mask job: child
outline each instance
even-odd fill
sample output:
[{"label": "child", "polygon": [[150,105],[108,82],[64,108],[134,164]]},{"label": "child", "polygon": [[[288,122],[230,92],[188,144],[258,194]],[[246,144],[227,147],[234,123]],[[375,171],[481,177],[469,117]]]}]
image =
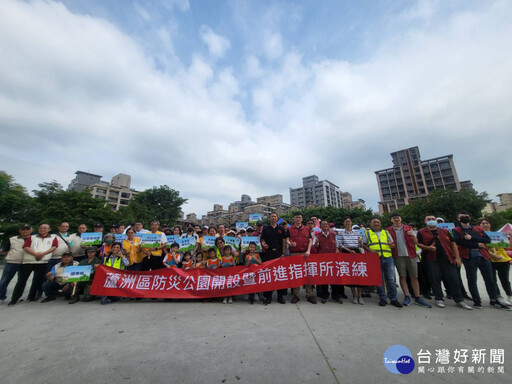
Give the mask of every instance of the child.
[{"label": "child", "polygon": [[180,256],[178,252],[179,248],[179,244],[175,243],[171,243],[171,252],[166,255],[163,260],[163,265],[167,268],[169,269],[174,267],[178,267],[178,265],[180,261]]},{"label": "child", "polygon": [[[256,251],[256,243],[254,242],[250,242],[249,245],[249,253],[246,255],[245,260],[245,266],[248,267],[252,264],[261,264],[262,262],[260,256]],[[255,293],[251,293],[250,295],[249,293],[249,302],[251,305],[254,304]]]},{"label": "child", "polygon": [[187,251],[183,256],[182,268],[185,270],[188,270],[192,268],[194,263],[192,259],[192,256],[190,251]]},{"label": "child", "polygon": [[212,247],[208,249],[208,258],[206,262],[206,264],[207,268],[213,270],[217,269],[220,265],[220,261],[217,257],[216,253],[216,249]]},{"label": "child", "polygon": [[194,268],[204,268],[203,254],[200,252],[199,251],[196,255],[195,260],[193,267]]},{"label": "child", "polygon": [[[231,254],[232,250],[230,245],[226,245],[224,248],[224,255],[221,259],[221,267],[225,268],[227,267],[231,267],[235,266],[235,262],[234,258]],[[229,303],[233,303],[233,297],[231,296],[229,297],[225,297],[223,300],[223,304]]]}]

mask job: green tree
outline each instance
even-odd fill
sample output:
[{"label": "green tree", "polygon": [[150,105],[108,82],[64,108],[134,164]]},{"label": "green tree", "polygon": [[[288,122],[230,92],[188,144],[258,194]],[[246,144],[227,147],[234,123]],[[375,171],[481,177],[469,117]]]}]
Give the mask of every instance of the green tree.
[{"label": "green tree", "polygon": [[4,240],[18,233],[18,229],[24,222],[30,222],[32,207],[32,199],[27,193],[24,187],[15,182],[14,178],[3,171],[0,171],[0,245],[4,245]]},{"label": "green tree", "polygon": [[486,204],[487,194],[470,191],[464,189],[458,192],[451,190],[436,189],[430,195],[423,198],[414,199],[411,204],[402,207],[399,211],[404,222],[415,222],[419,227],[423,223],[425,214],[430,213],[444,218],[446,222],[456,222],[458,212],[467,210],[474,219],[481,217],[481,212]]},{"label": "green tree", "polygon": [[512,223],[512,208],[505,211],[499,212],[493,212],[495,213],[485,215],[486,219],[488,220],[491,225],[492,230],[496,231],[506,224],[508,223]]},{"label": "green tree", "polygon": [[128,223],[137,220],[141,220],[146,227],[153,219],[169,225],[173,225],[179,217],[181,206],[188,200],[179,196],[179,192],[172,189],[166,185],[158,187],[154,187],[141,192],[134,197],[126,207],[120,210],[120,216],[124,222]]}]

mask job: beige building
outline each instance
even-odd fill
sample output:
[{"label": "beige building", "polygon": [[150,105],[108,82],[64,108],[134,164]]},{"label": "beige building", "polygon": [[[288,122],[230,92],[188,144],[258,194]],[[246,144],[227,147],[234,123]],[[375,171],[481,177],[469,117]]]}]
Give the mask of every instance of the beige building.
[{"label": "beige building", "polygon": [[418,146],[391,153],[393,163],[393,167],[375,172],[380,193],[379,210],[381,213],[394,211],[410,203],[414,198],[427,196],[435,189],[451,189],[458,192],[461,188],[472,189],[472,185],[470,181],[459,181],[456,169],[453,160],[453,154],[427,160],[421,160]]},{"label": "beige building", "polygon": [[139,192],[130,188],[131,180],[131,176],[124,174],[117,174],[112,179],[110,183],[103,181],[87,186],[91,190],[91,194],[95,198],[105,199],[107,204],[117,211],[120,207],[127,206],[130,200]]}]

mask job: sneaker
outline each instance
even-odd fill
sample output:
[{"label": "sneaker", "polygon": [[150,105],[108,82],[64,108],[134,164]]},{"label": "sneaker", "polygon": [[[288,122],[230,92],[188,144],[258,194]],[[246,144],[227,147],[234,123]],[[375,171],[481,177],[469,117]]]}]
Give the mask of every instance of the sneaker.
[{"label": "sneaker", "polygon": [[463,301],[462,301],[458,303],[457,304],[457,305],[464,309],[468,310],[472,310],[472,307],[468,305],[468,304]]},{"label": "sneaker", "polygon": [[317,304],[317,301],[315,297],[313,296],[309,296],[308,298],[307,296],[307,301],[313,304]]},{"label": "sneaker", "polygon": [[321,301],[322,304],[325,304],[328,300],[324,298],[322,298]]},{"label": "sneaker", "polygon": [[466,293],[464,293],[463,296],[464,299],[471,301],[473,300],[472,297],[471,297]]},{"label": "sneaker", "polygon": [[358,304],[358,300],[357,297],[355,297],[352,299],[352,303],[354,304]]},{"label": "sneaker", "polygon": [[278,303],[282,304],[286,304],[286,302],[283,296],[278,296],[278,300],[277,298]]},{"label": "sneaker", "polygon": [[360,298],[359,297],[358,302],[360,305],[364,305],[365,303],[363,299],[364,298]]},{"label": "sneaker", "polygon": [[426,308],[431,308],[432,306],[426,302],[420,297],[419,297],[415,299],[415,304],[419,305]]},{"label": "sneaker", "polygon": [[384,299],[380,299],[379,302],[379,306],[385,306],[387,305],[387,301]]},{"label": "sneaker", "polygon": [[4,304],[6,301],[6,299],[2,299],[1,301],[0,299],[0,304]]},{"label": "sneaker", "polygon": [[41,300],[41,303],[45,303],[55,300],[56,298],[52,296],[48,296],[50,297],[46,297],[45,299]]},{"label": "sneaker", "polygon": [[493,307],[497,309],[509,311],[512,311],[512,308],[504,304],[503,304],[496,300],[497,301],[491,301],[490,303],[491,307]]},{"label": "sneaker", "polygon": [[480,301],[474,301],[474,303],[473,307],[477,309],[482,309],[482,305]]},{"label": "sneaker", "polygon": [[228,303],[227,302],[227,297],[225,297],[222,302],[224,304]]},{"label": "sneaker", "polygon": [[233,303],[233,298],[231,297],[228,298],[228,303],[231,304]]},{"label": "sneaker", "polygon": [[101,304],[103,305],[107,305],[111,303],[111,300],[107,297],[103,297],[101,300]]},{"label": "sneaker", "polygon": [[68,304],[73,304],[79,301],[79,297],[78,296],[74,296],[69,302]]},{"label": "sneaker", "polygon": [[508,302],[511,302],[512,304],[512,295],[507,297]]},{"label": "sneaker", "polygon": [[403,306],[409,306],[411,301],[409,296],[405,296],[403,303]]},{"label": "sneaker", "polygon": [[392,305],[398,308],[402,308],[404,306],[397,300],[392,300],[391,302],[391,306]]},{"label": "sneaker", "polygon": [[8,307],[11,307],[17,304],[17,301],[10,301],[8,305]]},{"label": "sneaker", "polygon": [[443,300],[435,300],[435,303],[437,307],[441,308],[445,308],[445,305]]},{"label": "sneaker", "polygon": [[511,302],[507,300],[502,298],[498,298],[498,301],[503,304],[508,306],[512,305],[512,303]]},{"label": "sneaker", "polygon": [[298,296],[294,295],[291,300],[291,303],[294,304],[300,301],[300,298]]}]

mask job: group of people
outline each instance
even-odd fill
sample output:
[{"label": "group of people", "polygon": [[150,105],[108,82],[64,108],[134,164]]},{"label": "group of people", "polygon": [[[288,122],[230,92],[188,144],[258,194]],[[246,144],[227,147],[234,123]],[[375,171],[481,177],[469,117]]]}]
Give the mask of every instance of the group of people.
[{"label": "group of people", "polygon": [[[68,222],[61,222],[55,235],[48,224],[42,223],[34,235],[32,225],[23,225],[19,230],[19,235],[10,238],[6,251],[4,270],[0,282],[0,302],[6,302],[8,285],[17,273],[17,280],[8,305],[13,307],[21,300],[29,277],[32,273],[32,282],[26,300],[35,301],[48,302],[62,296],[69,298],[69,304],[96,299],[90,292],[94,270],[101,264],[123,270],[147,271],[163,268],[207,268],[212,269],[263,263],[273,259],[296,255],[307,257],[313,253],[355,253],[364,258],[366,252],[379,255],[383,283],[380,287],[349,286],[352,294],[352,303],[363,305],[375,288],[381,306],[392,305],[399,308],[413,303],[426,308],[432,308],[426,300],[434,298],[435,306],[445,308],[445,298],[451,299],[463,309],[482,308],[482,301],[477,284],[478,270],[484,280],[491,307],[504,310],[511,310],[512,291],[509,279],[510,257],[504,248],[488,248],[490,224],[483,218],[478,225],[472,225],[468,212],[459,212],[458,219],[460,224],[451,231],[438,227],[436,215],[425,214],[425,226],[418,231],[410,225],[403,224],[399,213],[390,214],[391,225],[384,229],[380,217],[373,217],[368,228],[353,224],[350,217],[343,218],[343,228],[338,231],[332,223],[312,217],[304,225],[302,213],[295,213],[292,226],[278,218],[277,214],[271,213],[267,226],[258,221],[254,228],[228,229],[223,225],[213,226],[187,225],[184,232],[179,225],[171,228],[152,220],[147,230],[139,220],[127,226],[115,225],[104,235],[102,246],[84,246],[81,241],[81,234],[87,232],[86,224],[79,225],[76,233],[70,234]],[[306,298],[311,304],[325,303],[329,300],[342,304],[344,299],[348,299],[343,285],[305,285]],[[90,265],[92,270],[91,281],[67,284],[63,279],[65,268],[72,265]],[[262,250],[256,253],[256,242],[250,242],[248,251],[243,251],[225,243],[225,236],[235,237],[254,236],[259,238]],[[180,253],[178,243],[167,244],[167,235],[194,238],[194,250]],[[160,246],[152,248],[143,247],[137,234],[150,233],[160,235]],[[256,295],[265,306],[272,303],[273,290]],[[205,249],[202,245],[204,236],[216,236],[215,245]],[[291,304],[300,301],[300,287],[291,288]],[[288,289],[277,290],[277,302],[285,305]],[[471,296],[466,292],[461,276],[462,263],[466,272],[467,283]],[[399,301],[395,277],[397,271],[404,300]],[[496,273],[499,278],[507,299],[500,295]],[[104,226],[99,223],[93,226],[94,232],[104,232]],[[101,297],[101,303],[107,304],[119,298]],[[222,303],[233,303],[233,297],[224,297]],[[255,302],[256,294],[252,294],[247,298],[251,304]],[[116,235],[124,235],[121,240],[116,240]],[[472,306],[463,300],[472,300]]]}]

